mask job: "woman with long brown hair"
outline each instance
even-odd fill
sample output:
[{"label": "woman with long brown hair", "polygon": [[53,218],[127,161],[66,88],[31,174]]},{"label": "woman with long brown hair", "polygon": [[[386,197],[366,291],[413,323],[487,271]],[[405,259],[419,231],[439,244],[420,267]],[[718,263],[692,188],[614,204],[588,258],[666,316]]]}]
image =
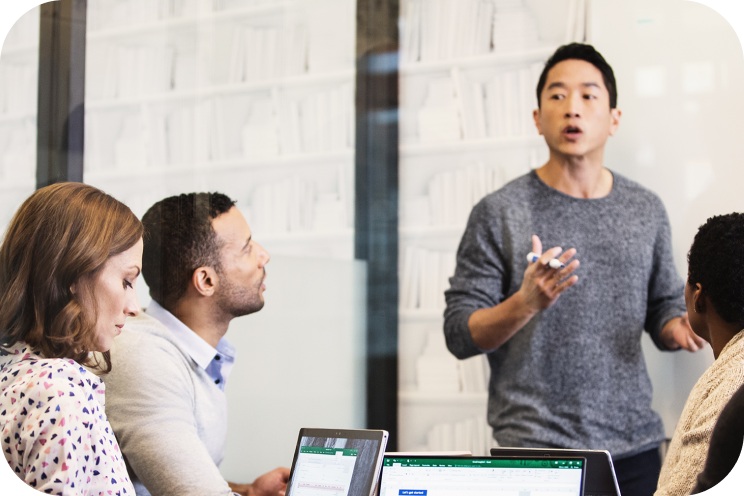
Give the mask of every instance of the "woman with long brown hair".
[{"label": "woman with long brown hair", "polygon": [[104,382],[93,372],[106,373],[111,368],[108,352],[115,336],[119,334],[127,317],[139,313],[135,285],[141,267],[143,227],[128,207],[100,190],[80,183],[59,183],[37,190],[23,203],[11,221],[0,247],[0,445],[12,470],[29,485],[45,493],[63,495],[134,494],[119,447],[104,411]]}]

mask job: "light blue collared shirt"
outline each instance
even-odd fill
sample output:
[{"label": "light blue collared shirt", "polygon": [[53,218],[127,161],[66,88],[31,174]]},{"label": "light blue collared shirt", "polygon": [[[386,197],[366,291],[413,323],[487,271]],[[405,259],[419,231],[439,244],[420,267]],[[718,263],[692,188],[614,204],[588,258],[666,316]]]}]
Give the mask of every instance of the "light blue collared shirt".
[{"label": "light blue collared shirt", "polygon": [[224,337],[219,341],[216,350],[176,317],[153,300],[147,308],[146,313],[161,322],[165,327],[171,331],[179,343],[183,347],[198,366],[206,371],[208,375],[220,389],[224,390],[226,382],[235,362],[236,350]]}]

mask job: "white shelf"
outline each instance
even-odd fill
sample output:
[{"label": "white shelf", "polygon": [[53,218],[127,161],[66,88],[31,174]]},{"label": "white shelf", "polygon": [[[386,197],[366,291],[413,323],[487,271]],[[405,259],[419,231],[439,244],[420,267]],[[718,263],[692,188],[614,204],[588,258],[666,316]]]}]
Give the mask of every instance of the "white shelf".
[{"label": "white shelf", "polygon": [[352,228],[333,231],[295,231],[283,233],[269,233],[263,234],[260,228],[254,231],[257,241],[271,253],[303,258],[308,260],[315,259],[354,260],[354,232]]},{"label": "white shelf", "polygon": [[149,21],[145,23],[134,23],[120,27],[96,29],[88,32],[86,37],[90,41],[99,41],[120,38],[130,39],[135,36],[140,36],[148,34],[157,34],[167,31],[194,29],[205,23],[233,21],[242,17],[249,17],[277,13],[296,3],[295,1],[287,1],[275,0],[274,2],[261,5],[242,8],[192,13],[182,17]]},{"label": "white shelf", "polygon": [[434,321],[441,321],[443,318],[443,313],[444,309],[407,309],[399,308],[399,318],[402,325],[413,323],[428,323]]},{"label": "white shelf", "polygon": [[133,36],[139,36],[147,34],[156,34],[168,31],[191,28],[196,28],[197,21],[207,18],[194,15],[189,16],[151,21],[143,24],[134,23],[118,27],[93,30],[88,31],[86,36],[88,41],[101,41],[119,38],[129,38]]},{"label": "white shelf", "polygon": [[427,392],[408,390],[401,390],[398,394],[399,403],[403,406],[425,406],[427,407],[441,405],[446,405],[450,406],[454,404],[467,408],[482,406],[487,400],[488,395],[485,391],[481,393],[443,393]]},{"label": "white shelf", "polygon": [[30,56],[38,55],[39,46],[38,43],[28,43],[30,44],[17,45],[15,46],[11,45],[9,46],[3,45],[2,48],[1,56],[3,60],[22,58],[26,59]]},{"label": "white shelf", "polygon": [[426,155],[457,154],[473,151],[487,151],[497,149],[501,149],[525,147],[533,147],[544,145],[544,140],[540,135],[528,136],[508,137],[491,139],[464,141],[430,144],[413,143],[403,144],[400,147],[400,152],[401,158],[407,158]]},{"label": "white shelf", "polygon": [[296,0],[272,0],[272,2],[267,2],[263,4],[254,6],[234,9],[216,10],[206,17],[216,21],[230,21],[239,17],[258,16],[276,12],[278,13],[290,7],[298,5]]},{"label": "white shelf", "polygon": [[216,96],[226,96],[256,92],[265,92],[275,89],[282,89],[301,88],[317,86],[329,86],[353,80],[355,73],[352,69],[323,73],[314,73],[270,79],[264,81],[243,83],[218,84],[206,86],[196,89],[171,91],[152,94],[97,100],[86,99],[86,110],[102,110],[147,104],[176,103],[181,103],[185,100],[198,100]]},{"label": "white shelf", "polygon": [[260,242],[263,243],[304,243],[331,242],[333,243],[353,240],[354,230],[350,228],[347,229],[326,231],[298,231],[282,233],[268,233],[261,236]]},{"label": "white shelf", "polygon": [[320,167],[336,167],[340,164],[347,164],[352,167],[349,161],[353,160],[354,150],[335,151],[278,156],[264,159],[246,159],[242,158],[222,161],[204,162],[190,164],[149,166],[133,169],[118,168],[108,171],[97,170],[97,165],[86,164],[86,180],[101,182],[128,180],[163,179],[180,175],[191,175],[198,176],[206,174],[212,176],[222,174],[237,174],[260,168],[266,168],[273,169],[311,166],[315,168]]},{"label": "white shelf", "polygon": [[463,232],[463,225],[453,225],[451,226],[403,226],[399,228],[399,236],[405,240],[411,240],[432,239],[437,240],[443,238],[455,238],[459,240]]},{"label": "white shelf", "polygon": [[36,109],[23,112],[4,114],[0,114],[0,125],[8,123],[17,123],[17,121],[32,119],[36,122],[37,114]]},{"label": "white shelf", "polygon": [[449,60],[442,60],[430,62],[422,62],[402,64],[400,68],[400,72],[401,76],[410,76],[435,72],[448,72],[454,67],[463,68],[494,67],[533,61],[543,61],[554,51],[555,47],[541,47],[527,50],[501,53],[493,53]]}]

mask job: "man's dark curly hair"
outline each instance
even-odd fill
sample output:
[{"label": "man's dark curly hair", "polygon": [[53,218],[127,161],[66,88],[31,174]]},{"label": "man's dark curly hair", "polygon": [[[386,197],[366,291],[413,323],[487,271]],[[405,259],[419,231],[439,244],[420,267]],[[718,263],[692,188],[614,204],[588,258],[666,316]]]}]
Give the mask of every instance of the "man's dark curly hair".
[{"label": "man's dark curly hair", "polygon": [[688,254],[688,283],[693,285],[700,283],[703,294],[707,295],[719,315],[728,323],[735,323],[744,328],[744,213],[731,213],[710,218],[698,230]]},{"label": "man's dark curly hair", "polygon": [[195,269],[202,266],[210,266],[219,272],[220,268],[219,254],[220,246],[212,226],[212,220],[231,209],[236,202],[224,194],[216,193],[189,193],[163,199],[152,206],[141,218],[145,231],[142,273],[152,298],[167,310],[171,310],[184,293]]},{"label": "man's dark curly hair", "polygon": [[551,69],[560,62],[567,60],[582,60],[591,64],[598,69],[602,76],[604,84],[609,93],[610,107],[612,109],[616,108],[618,95],[616,82],[613,70],[604,58],[592,45],[577,43],[570,43],[559,47],[547,61],[540,76],[536,89],[538,107],[541,107],[541,97],[542,91],[546,83],[548,74]]}]

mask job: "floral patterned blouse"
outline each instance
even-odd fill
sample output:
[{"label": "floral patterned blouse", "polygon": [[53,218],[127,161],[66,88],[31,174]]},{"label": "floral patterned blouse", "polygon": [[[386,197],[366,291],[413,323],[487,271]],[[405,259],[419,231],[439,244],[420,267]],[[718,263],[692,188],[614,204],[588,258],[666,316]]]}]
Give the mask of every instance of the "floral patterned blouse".
[{"label": "floral patterned blouse", "polygon": [[71,359],[45,359],[24,343],[18,343],[12,347],[0,349],[0,446],[11,469],[29,485],[43,493],[68,496],[109,495],[135,495],[115,436],[104,412],[105,386],[100,378]]}]

